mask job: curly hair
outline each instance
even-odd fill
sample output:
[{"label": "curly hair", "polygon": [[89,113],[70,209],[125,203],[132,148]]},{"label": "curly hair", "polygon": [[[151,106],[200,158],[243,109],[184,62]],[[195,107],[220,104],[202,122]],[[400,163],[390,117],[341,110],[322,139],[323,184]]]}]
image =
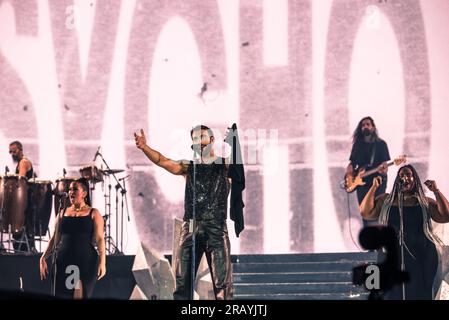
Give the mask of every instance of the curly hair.
[{"label": "curly hair", "polygon": [[89,193],[89,183],[87,179],[83,178],[79,178],[74,182],[77,183],[83,190],[83,191],[87,192],[87,194],[84,200],[87,205],[91,206],[91,201]]},{"label": "curly hair", "polygon": [[378,140],[379,138],[377,128],[375,124],[373,119],[369,116],[368,116],[361,119],[358,124],[357,127],[353,133],[352,138],[352,140],[353,144],[360,141],[363,141],[364,135],[363,137],[362,128],[362,124],[364,120],[370,120],[375,130],[374,130],[373,134],[374,140]]}]

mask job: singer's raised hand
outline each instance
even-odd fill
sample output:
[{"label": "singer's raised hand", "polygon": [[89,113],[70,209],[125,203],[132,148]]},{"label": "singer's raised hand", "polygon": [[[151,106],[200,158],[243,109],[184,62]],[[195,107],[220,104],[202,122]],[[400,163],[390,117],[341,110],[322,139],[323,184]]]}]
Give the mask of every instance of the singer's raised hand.
[{"label": "singer's raised hand", "polygon": [[378,176],[374,178],[373,181],[372,187],[376,189],[382,184],[382,178],[379,176]]},{"label": "singer's raised hand", "polygon": [[143,129],[140,129],[140,135],[136,134],[136,132],[134,132],[134,136],[136,145],[137,148],[142,149],[146,146],[146,138]]},{"label": "singer's raised hand", "polygon": [[438,188],[435,181],[433,180],[426,180],[424,183],[428,189],[432,192],[437,192],[438,190]]}]

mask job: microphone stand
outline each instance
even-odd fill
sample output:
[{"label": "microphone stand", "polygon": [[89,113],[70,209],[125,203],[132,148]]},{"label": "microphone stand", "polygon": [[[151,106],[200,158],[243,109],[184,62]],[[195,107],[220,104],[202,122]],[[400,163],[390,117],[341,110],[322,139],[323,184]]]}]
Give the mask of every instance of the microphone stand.
[{"label": "microphone stand", "polygon": [[[57,258],[57,249],[56,251],[57,243],[56,239],[57,241],[58,234],[55,233],[60,230],[61,226],[62,216],[59,216],[59,221],[58,230],[55,229],[53,247],[52,261],[53,277],[53,281],[52,292],[53,296],[56,296],[56,286],[57,270],[57,266],[56,262]],[[60,212],[64,213],[66,209],[66,204],[65,199],[66,195],[64,193],[64,196],[59,198],[59,204]]]},{"label": "microphone stand", "polygon": [[[399,189],[398,198],[398,206],[400,222],[399,239],[399,243],[401,251],[401,272],[405,272],[404,250],[404,224],[403,217],[404,219],[403,210],[403,198],[402,185],[400,191]],[[402,299],[405,300],[405,283],[406,282],[402,281]]]},{"label": "microphone stand", "polygon": [[[194,298],[195,287],[196,271],[196,235],[195,231],[196,223],[196,161],[195,157],[196,151],[194,151],[193,170],[193,193],[192,200],[193,198],[192,208],[192,216],[193,220],[190,227],[192,231],[192,249],[191,270],[191,293],[192,301]],[[200,154],[200,158],[201,160],[201,156]]]},{"label": "microphone stand", "polygon": [[121,191],[121,196],[122,194],[121,201],[121,233],[120,246],[123,253],[123,226],[124,206],[124,202],[126,205],[128,222],[130,221],[128,208],[127,199],[126,181],[127,175],[126,177],[120,178],[119,181],[123,181],[123,188]]}]

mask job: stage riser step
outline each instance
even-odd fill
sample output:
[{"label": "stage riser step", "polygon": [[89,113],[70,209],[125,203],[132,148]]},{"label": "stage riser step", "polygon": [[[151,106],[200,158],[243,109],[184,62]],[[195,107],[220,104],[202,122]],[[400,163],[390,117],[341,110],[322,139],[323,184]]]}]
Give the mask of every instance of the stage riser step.
[{"label": "stage riser step", "polygon": [[234,299],[260,300],[294,299],[309,300],[367,300],[369,293],[364,287],[352,285],[352,271],[354,267],[368,263],[376,263],[378,258],[378,252],[334,253],[312,254],[246,255],[232,256],[233,266]]},{"label": "stage riser step", "polygon": [[246,273],[234,273],[233,278],[235,283],[292,283],[315,282],[321,282],[325,283],[330,282],[352,282],[352,272],[341,272],[339,273],[272,273],[256,273],[252,274]]},{"label": "stage riser step", "polygon": [[368,300],[368,293],[349,295],[351,294],[344,294],[336,293],[328,294],[324,293],[322,294],[265,294],[250,294],[246,295],[242,294],[234,294],[234,299],[237,300]]},{"label": "stage riser step", "polygon": [[232,263],[269,263],[300,262],[355,262],[376,261],[378,253],[374,252],[359,252],[355,253],[328,253],[306,254],[258,254],[236,255],[231,256]]},{"label": "stage riser step", "polygon": [[354,262],[355,263],[347,262],[342,263],[334,262],[327,262],[319,263],[311,262],[293,263],[287,262],[289,263],[237,263],[233,264],[233,273],[274,273],[297,272],[350,272],[353,268],[362,263]]},{"label": "stage riser step", "polygon": [[257,284],[246,284],[234,283],[234,292],[237,294],[267,294],[290,293],[343,293],[360,293],[365,292],[365,288],[353,286],[352,283],[291,283],[287,284],[283,283]]}]

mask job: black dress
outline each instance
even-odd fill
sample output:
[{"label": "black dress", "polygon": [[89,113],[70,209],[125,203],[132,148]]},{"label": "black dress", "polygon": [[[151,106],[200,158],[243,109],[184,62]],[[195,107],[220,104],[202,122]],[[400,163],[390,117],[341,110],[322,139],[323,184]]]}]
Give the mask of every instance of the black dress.
[{"label": "black dress", "polygon": [[55,292],[57,297],[73,299],[74,290],[74,282],[77,272],[73,270],[79,270],[79,277],[81,280],[83,288],[83,298],[89,298],[92,294],[97,277],[98,263],[98,254],[92,244],[94,225],[92,217],[93,208],[88,215],[80,217],[73,217],[65,216],[65,211],[61,219],[60,226],[61,239],[58,245],[56,255],[56,288]]},{"label": "black dress", "polygon": [[[429,300],[434,298],[433,285],[438,267],[438,255],[435,244],[426,237],[423,230],[423,217],[421,207],[418,205],[414,206],[404,206],[404,240],[408,250],[404,246],[404,252],[405,270],[409,273],[410,281],[405,284],[405,299],[410,300]],[[388,225],[393,226],[399,235],[400,225],[398,206],[391,206]],[[394,287],[385,297],[386,299],[397,300],[402,300],[402,286],[399,285]],[[401,261],[401,253],[399,248],[399,264]]]}]

